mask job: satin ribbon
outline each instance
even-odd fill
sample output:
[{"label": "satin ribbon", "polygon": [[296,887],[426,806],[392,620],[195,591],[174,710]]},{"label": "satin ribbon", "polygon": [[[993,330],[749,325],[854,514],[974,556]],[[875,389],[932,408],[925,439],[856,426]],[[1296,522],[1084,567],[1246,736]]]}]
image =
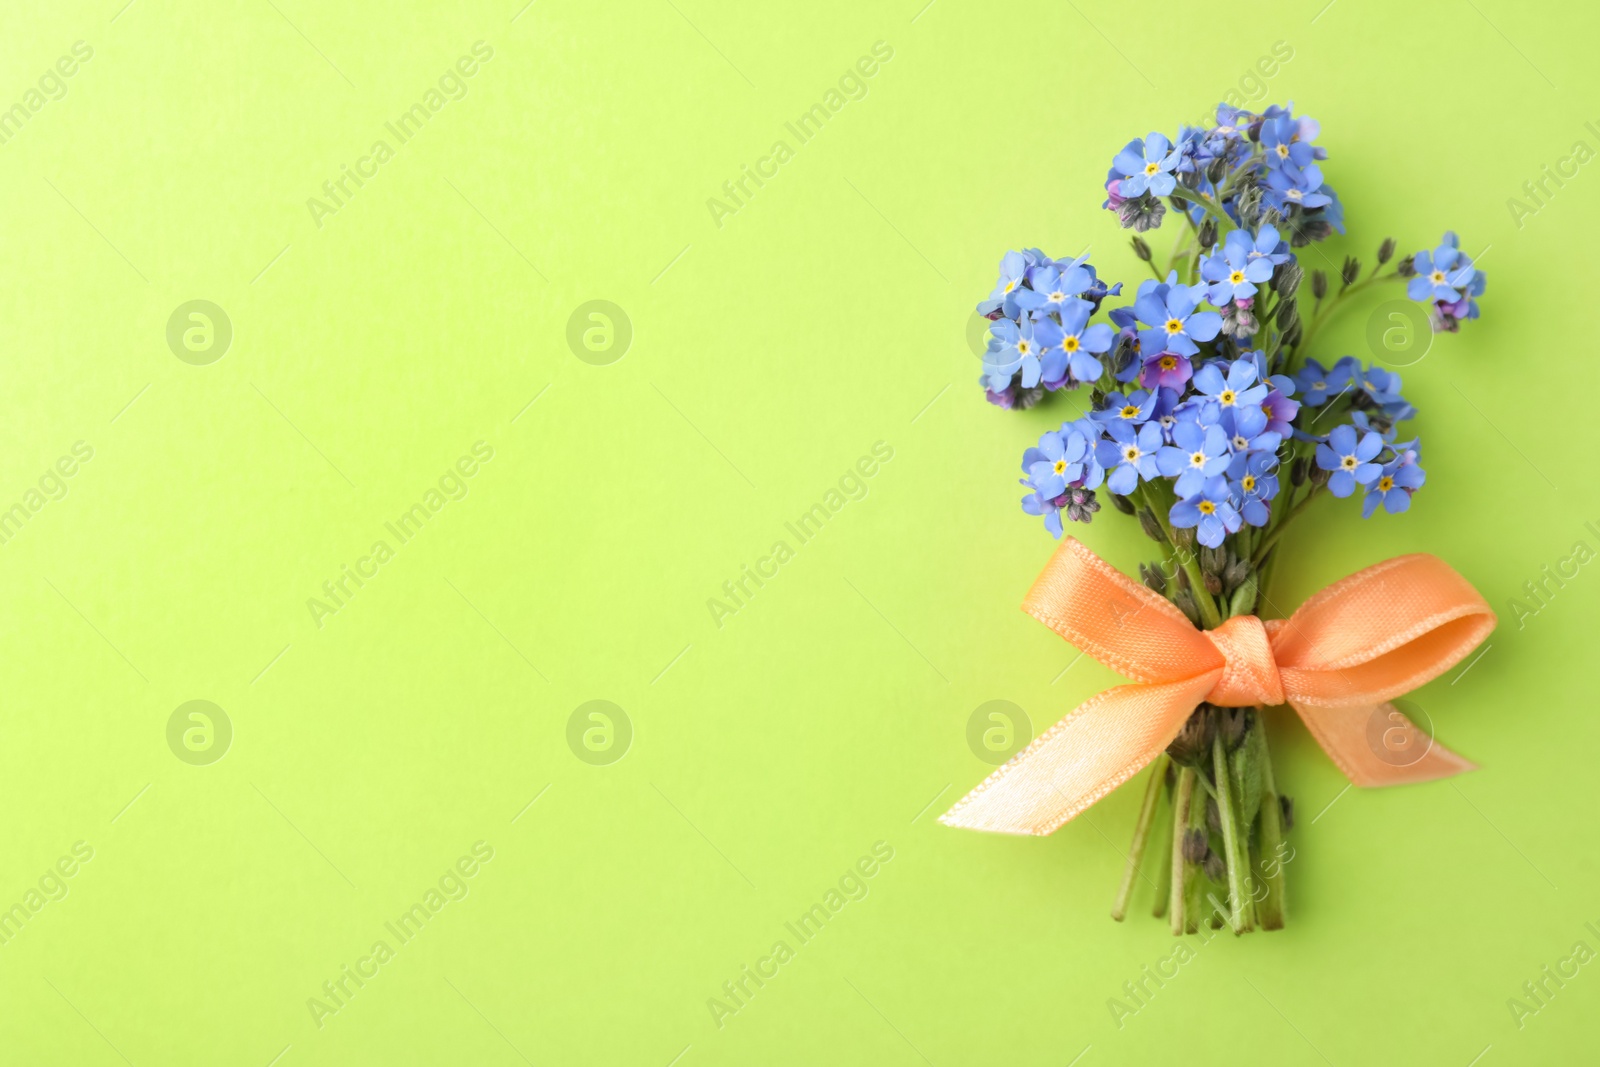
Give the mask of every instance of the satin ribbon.
[{"label": "satin ribbon", "polygon": [[1379,786],[1431,780],[1475,769],[1469,761],[1432,742],[1387,701],[1419,686],[1454,666],[1493,630],[1496,616],[1469,583],[1440,559],[1423,553],[1398,557],[1358,572],[1318,592],[1285,621],[1236,616],[1210,631],[1197,629],[1171,602],[1121,573],[1070,536],[1060,545],[1024,602],[1023,609],[1095,659],[1135,681],[1090,698],[1007,762],[939,819],[948,826],[1008,833],[1047,835],[1134,775],[1170,744],[1199,703],[1238,707],[1290,704],[1334,763],[1357,786]]}]

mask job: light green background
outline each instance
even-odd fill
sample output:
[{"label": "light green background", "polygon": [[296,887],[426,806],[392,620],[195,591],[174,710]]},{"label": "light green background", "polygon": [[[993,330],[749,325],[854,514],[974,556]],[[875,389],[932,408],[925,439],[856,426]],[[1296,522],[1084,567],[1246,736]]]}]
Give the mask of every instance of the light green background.
[{"label": "light green background", "polygon": [[[1591,1060],[1600,968],[1588,965],[1519,1030],[1505,1002],[1600,924],[1592,690],[1598,576],[1591,564],[1519,628],[1507,604],[1596,522],[1592,259],[1600,180],[1586,168],[1518,227],[1505,202],[1582,140],[1599,149],[1594,12],[1584,5],[1242,3],[1200,15],[1194,5],[735,4],[696,0],[315,4],[299,0],[66,2],[14,13],[0,39],[0,104],[17,100],[80,39],[94,54],[0,151],[0,329],[5,341],[0,506],[10,507],[78,440],[94,454],[1,550],[0,907],[20,902],[78,841],[94,853],[0,950],[0,1061],[19,1064],[1081,1064],[1185,1062],[1532,1064]],[[1355,568],[1418,549],[1446,557],[1503,613],[1483,658],[1414,694],[1444,741],[1484,765],[1465,779],[1381,792],[1352,791],[1293,720],[1272,722],[1280,783],[1298,802],[1286,932],[1212,941],[1120,1029],[1106,1002],[1173,949],[1142,894],[1126,925],[1106,917],[1138,793],[1123,789],[1049,839],[948,831],[933,818],[990,770],[966,746],[967,718],[986,700],[1016,701],[1040,730],[1115,677],[1016,610],[1052,543],[1016,506],[1019,451],[1067,406],[1009,415],[983,404],[964,332],[1007,247],[1093,253],[1109,278],[1140,278],[1099,190],[1109,158],[1131,137],[1201,116],[1281,40],[1294,52],[1263,90],[1318,117],[1355,236],[1325,248],[1365,255],[1391,232],[1409,252],[1455,227],[1491,277],[1482,318],[1404,371],[1431,480],[1410,515],[1362,523],[1351,503],[1297,529],[1276,598],[1289,605]],[[305,604],[481,440],[494,457],[320,629]],[[221,361],[193,367],[168,350],[167,317],[193,298],[224,307],[235,336]],[[593,767],[567,747],[568,716],[595,698],[622,706],[635,733],[623,760]],[[222,706],[235,733],[221,761],[192,767],[167,747],[168,717],[194,698]],[[568,317],[595,298],[624,308],[634,339],[620,362],[591,366],[567,347]],[[880,440],[894,455],[808,545],[784,530]],[[809,945],[784,930],[881,840],[894,855]],[[384,130],[479,40],[494,54],[408,144]],[[406,946],[385,930],[480,840],[494,855]],[[785,130],[881,40],[894,54],[808,144]],[[782,938],[797,955],[720,1029],[706,1002]],[[796,553],[738,614],[714,624],[706,601],[784,538]],[[306,1002],[382,938],[396,955],[319,1029]],[[306,201],[384,138],[396,155],[319,229]],[[720,227],[706,203],[781,138],[794,156]],[[1142,539],[1109,509],[1082,537],[1120,567],[1136,566]],[[1358,353],[1372,299],[1326,335],[1327,354]]]}]

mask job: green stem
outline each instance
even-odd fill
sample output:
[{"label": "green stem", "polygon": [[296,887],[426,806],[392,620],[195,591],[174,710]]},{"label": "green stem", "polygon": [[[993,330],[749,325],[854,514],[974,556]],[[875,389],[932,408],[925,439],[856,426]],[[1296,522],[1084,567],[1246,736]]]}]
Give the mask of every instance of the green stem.
[{"label": "green stem", "polygon": [[1264,880],[1266,892],[1259,902],[1257,910],[1263,929],[1271,930],[1283,928],[1286,917],[1285,873],[1281,847],[1283,840],[1282,815],[1270,758],[1265,747],[1265,729],[1262,715],[1256,714],[1253,729],[1261,731],[1262,753],[1260,764],[1261,789],[1260,814],[1260,852],[1262,859],[1254,869]]},{"label": "green stem", "polygon": [[[1153,916],[1159,919],[1165,916],[1170,902],[1172,879],[1172,864],[1168,862],[1159,862],[1155,899],[1152,911]],[[1169,817],[1164,820],[1166,830],[1165,851],[1157,853],[1158,857],[1171,856],[1176,827],[1175,803],[1166,811]]]},{"label": "green stem", "polygon": [[1180,188],[1176,193],[1181,199],[1195,203],[1218,222],[1219,234],[1225,232],[1225,228],[1232,228],[1237,226],[1217,202],[1197,190],[1185,186]]},{"label": "green stem", "polygon": [[1309,350],[1310,342],[1323,325],[1334,317],[1348,298],[1376,283],[1402,279],[1397,270],[1384,275],[1378,275],[1375,270],[1371,275],[1342,289],[1331,297],[1324,306],[1319,302],[1311,321],[1305,325],[1301,338],[1294,347],[1296,356]]},{"label": "green stem", "polygon": [[1245,932],[1250,928],[1245,913],[1245,899],[1243,886],[1246,864],[1240,846],[1238,824],[1229,776],[1229,768],[1225,745],[1219,728],[1213,738],[1213,765],[1216,782],[1220,821],[1223,834],[1230,907],[1230,925],[1236,935]]},{"label": "green stem", "polygon": [[1185,767],[1180,769],[1173,807],[1174,819],[1170,868],[1170,925],[1174,935],[1182,935],[1186,928],[1185,905],[1186,871],[1182,852],[1183,830],[1187,826],[1193,802],[1196,773],[1193,768]]},{"label": "green stem", "polygon": [[1296,504],[1276,522],[1274,526],[1258,546],[1252,559],[1252,566],[1260,566],[1271,549],[1283,532],[1290,524],[1317,496],[1317,489],[1313,486],[1303,499]]},{"label": "green stem", "polygon": [[[1202,894],[1208,880],[1201,864],[1184,862],[1184,881],[1185,933],[1194,933],[1205,918]],[[1197,792],[1190,803],[1186,825],[1188,830],[1204,834],[1207,822],[1207,806]],[[1196,775],[1197,782],[1205,783],[1205,775],[1197,770]]]},{"label": "green stem", "polygon": [[1190,579],[1191,591],[1200,611],[1205,629],[1214,629],[1221,624],[1222,618],[1215,601],[1205,587],[1203,573],[1200,567],[1197,552],[1178,548],[1175,535],[1169,521],[1170,503],[1164,503],[1156,498],[1159,491],[1157,482],[1147,482],[1136,491],[1139,498],[1153,513],[1174,552],[1175,557]]},{"label": "green stem", "polygon": [[1164,780],[1169,757],[1164,751],[1153,761],[1146,791],[1136,824],[1121,884],[1117,893],[1111,913],[1114,920],[1121,922],[1125,916],[1134,881],[1137,875],[1146,845]]}]

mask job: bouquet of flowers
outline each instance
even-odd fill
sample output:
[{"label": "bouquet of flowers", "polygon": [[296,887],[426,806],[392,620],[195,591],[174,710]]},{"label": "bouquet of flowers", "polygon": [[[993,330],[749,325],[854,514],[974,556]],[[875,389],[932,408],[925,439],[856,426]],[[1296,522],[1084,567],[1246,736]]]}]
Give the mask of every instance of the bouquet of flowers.
[{"label": "bouquet of flowers", "polygon": [[[1322,328],[1364,290],[1394,284],[1425,309],[1434,332],[1453,332],[1478,314],[1486,278],[1449,232],[1435,249],[1395,260],[1396,241],[1383,240],[1370,270],[1351,257],[1335,268],[1317,244],[1344,227],[1344,208],[1322,175],[1318,125],[1288,105],[1257,114],[1219,105],[1216,126],[1130,141],[1111,162],[1105,199],[1151,272],[1125,307],[1102,308],[1124,288],[1104,283],[1086,257],[1058,261],[1035,249],[1005,254],[996,288],[976,309],[992,322],[980,381],[991,404],[1026,409],[1057,392],[1087,389],[1088,405],[1022,455],[1023,509],[1061,539],[1065,521],[1090,523],[1106,497],[1158,546],[1159,558],[1140,567],[1141,588],[1068,537],[1024,606],[1083,649],[1141,683],[1102,693],[1047,732],[944,816],[948,825],[1046,834],[1148,764],[1151,770],[1112,916],[1122,920],[1146,853],[1157,854],[1155,916],[1168,915],[1175,934],[1227,923],[1236,932],[1283,926],[1285,839],[1294,811],[1273,777],[1261,707],[1290,702],[1337,764],[1359,785],[1437,778],[1472,766],[1422,735],[1387,701],[1458,662],[1493,627],[1493,615],[1460,576],[1430,555],[1391,560],[1330,587],[1287,620],[1263,621],[1284,532],[1320,499],[1360,497],[1363,517],[1405,512],[1426,479],[1419,440],[1400,431],[1415,413],[1395,372],[1347,355],[1331,361],[1312,347]],[[1169,254],[1158,258],[1143,236],[1164,224],[1176,232]]]}]

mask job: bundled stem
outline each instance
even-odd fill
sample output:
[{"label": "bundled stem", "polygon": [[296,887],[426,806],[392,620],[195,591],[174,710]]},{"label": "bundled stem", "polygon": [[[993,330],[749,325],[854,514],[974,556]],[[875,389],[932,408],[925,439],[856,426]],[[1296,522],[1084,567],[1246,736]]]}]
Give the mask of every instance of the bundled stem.
[{"label": "bundled stem", "polygon": [[1137,821],[1122,880],[1111,913],[1114,920],[1121,922],[1125,916],[1127,906],[1145,849],[1164,782],[1169,759],[1164,752],[1152,763],[1147,788]]}]

